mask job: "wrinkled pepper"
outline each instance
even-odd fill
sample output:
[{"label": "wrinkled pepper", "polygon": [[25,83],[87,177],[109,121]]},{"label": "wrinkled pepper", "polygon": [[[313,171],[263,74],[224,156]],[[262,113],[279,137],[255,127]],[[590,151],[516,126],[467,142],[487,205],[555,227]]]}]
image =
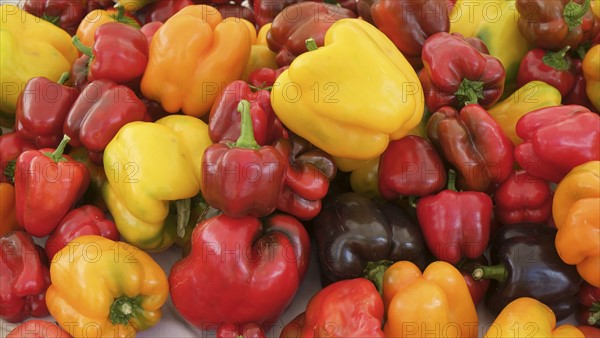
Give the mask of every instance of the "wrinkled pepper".
[{"label": "wrinkled pepper", "polygon": [[566,96],[573,88],[575,84],[576,75],[573,69],[573,60],[567,53],[571,46],[567,46],[556,53],[539,48],[536,48],[529,51],[523,58],[520,64],[519,71],[517,77],[517,85],[520,87],[532,81],[540,81],[545,82],[559,90],[562,97]]},{"label": "wrinkled pepper", "polygon": [[600,287],[600,239],[598,235],[600,231],[600,221],[598,213],[598,206],[600,202],[600,161],[591,161],[576,167],[572,170],[561,180],[556,189],[553,200],[552,211],[554,222],[558,231],[555,242],[556,248],[561,259],[568,264],[575,264],[579,273],[584,280],[596,287]]},{"label": "wrinkled pepper", "polygon": [[84,46],[93,46],[95,41],[95,34],[98,28],[106,23],[121,23],[129,25],[140,30],[141,25],[136,16],[130,12],[126,11],[123,6],[115,6],[114,8],[104,9],[95,9],[87,13],[86,15],[80,23],[75,34]]},{"label": "wrinkled pepper", "polygon": [[[181,110],[184,114],[199,117],[209,112],[217,96],[226,84],[241,78],[250,57],[252,34],[242,20],[231,20],[223,21],[220,13],[213,7],[202,5],[192,5],[184,8],[169,19],[154,35],[150,48],[148,64],[141,81],[141,88],[143,95],[152,100],[158,101],[168,113],[175,113]],[[186,32],[185,38],[181,33]]]},{"label": "wrinkled pepper", "polygon": [[82,0],[26,0],[23,4],[23,10],[29,13],[45,20],[63,29],[71,35],[74,35],[80,22],[87,12],[85,5],[86,1]]},{"label": "wrinkled pepper", "polygon": [[[324,46],[300,55],[278,78],[271,92],[271,103],[276,114],[288,129],[335,157],[357,160],[367,160],[379,156],[386,148],[390,140],[401,138],[420,122],[423,112],[423,92],[416,73],[404,57],[384,34],[365,21],[350,18],[340,20],[333,24],[325,35]],[[314,83],[316,73],[322,81]]]},{"label": "wrinkled pepper", "polygon": [[586,82],[586,92],[589,99],[598,112],[600,109],[600,75],[598,75],[598,69],[600,69],[600,45],[596,45],[589,50],[585,55],[582,66],[583,70],[584,77]]},{"label": "wrinkled pepper", "polygon": [[26,337],[39,338],[71,338],[71,336],[59,326],[55,323],[46,320],[38,319],[32,319],[21,323],[6,335],[6,338],[22,338]]},{"label": "wrinkled pepper", "polygon": [[583,325],[589,325],[600,328],[600,287],[594,286],[586,282],[583,282],[577,296],[578,300],[577,319],[578,322]]},{"label": "wrinkled pepper", "polygon": [[[84,235],[73,240],[56,255],[50,266],[51,283],[46,294],[46,302],[49,312],[62,328],[74,337],[91,336],[132,337],[138,332],[158,324],[162,315],[161,309],[169,295],[167,278],[162,268],[150,255],[136,247],[95,235]],[[81,278],[71,278],[77,275]]]},{"label": "wrinkled pepper", "polygon": [[0,135],[0,167],[2,171],[0,173],[0,182],[7,182],[14,183],[15,163],[18,156],[25,151],[38,149],[35,144],[24,139],[19,133],[14,132],[11,132]]},{"label": "wrinkled pepper", "polygon": [[9,183],[4,182],[0,182],[0,237],[12,231],[20,228],[16,218],[16,205],[15,190],[13,185]]}]

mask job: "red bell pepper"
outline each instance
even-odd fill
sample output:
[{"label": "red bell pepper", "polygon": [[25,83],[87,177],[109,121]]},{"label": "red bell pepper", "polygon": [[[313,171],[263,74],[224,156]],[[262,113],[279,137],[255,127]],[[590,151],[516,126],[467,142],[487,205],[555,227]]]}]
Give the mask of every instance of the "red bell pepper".
[{"label": "red bell pepper", "polygon": [[18,156],[25,151],[38,149],[34,143],[24,139],[19,133],[13,132],[0,135],[0,182],[7,182],[14,183],[15,163]]},{"label": "red bell pepper", "polygon": [[146,6],[145,6],[143,10],[145,14],[144,16],[146,24],[153,22],[160,22],[164,23],[168,19],[180,10],[188,6],[194,5],[194,2],[191,0],[160,0],[162,1],[157,1]]},{"label": "red bell pepper", "polygon": [[356,279],[341,280],[327,286],[316,293],[309,301],[306,307],[306,311],[302,313],[283,328],[280,338],[307,337],[338,337],[342,338],[353,337],[385,337],[381,327],[384,317],[384,307],[382,298],[372,282],[364,278],[354,278]]},{"label": "red bell pepper", "polygon": [[63,127],[63,132],[71,138],[70,145],[75,147],[84,146],[90,151],[90,158],[93,163],[102,164],[102,156],[104,149],[123,125],[135,121],[151,121],[151,117],[147,113],[145,104],[140,100],[130,88],[124,85],[120,85],[111,80],[95,80],[86,86],[76,100],[69,111]]},{"label": "red bell pepper", "polygon": [[410,135],[397,140],[391,141],[380,157],[378,173],[378,187],[382,197],[389,200],[396,199],[401,196],[425,196],[437,193],[444,189],[446,185],[446,170],[441,158],[429,140],[419,136]]},{"label": "red bell pepper", "polygon": [[262,328],[255,324],[251,323],[243,325],[239,327],[233,324],[229,324],[220,325],[216,333],[216,338],[267,338]]},{"label": "red bell pepper", "polygon": [[572,68],[575,75],[575,82],[571,91],[567,95],[562,97],[561,104],[566,105],[578,105],[583,106],[587,108],[591,111],[597,113],[598,111],[591,102],[588,97],[586,91],[586,80],[583,72],[582,65],[582,59],[573,58]]},{"label": "red bell pepper", "polygon": [[493,195],[493,200],[495,204],[495,215],[503,225],[523,223],[539,223],[544,224],[549,220],[552,212],[552,192],[547,181],[531,175],[524,170],[520,169],[512,172],[508,178],[498,186]]},{"label": "red bell pepper", "polygon": [[457,109],[471,103],[478,103],[486,109],[498,101],[504,91],[505,70],[500,61],[492,56],[482,53],[458,35],[449,34],[444,32],[440,32],[433,35],[427,39],[423,45],[422,56],[424,67],[419,75],[425,94],[425,101],[428,111],[434,112],[445,106],[451,106]]},{"label": "red bell pepper", "polygon": [[306,273],[310,258],[310,239],[303,225],[292,216],[281,214],[272,215],[262,220],[252,217],[232,218],[221,214],[204,221],[197,225],[192,234],[191,243],[191,251],[189,255],[174,264],[169,275],[170,296],[176,309],[189,322],[199,328],[204,328],[208,325],[221,325],[227,323],[238,325],[253,323],[263,327],[273,324],[291,302],[299,287]]},{"label": "red bell pepper", "polygon": [[261,146],[254,140],[250,109],[250,103],[242,99],[237,107],[241,115],[241,128],[240,135],[236,142],[231,144],[225,141],[211,145],[205,150],[202,161],[202,171],[201,190],[207,203],[231,217],[239,217],[248,216],[262,217],[271,214],[276,208],[284,186],[284,180],[288,161],[274,147],[267,145]]},{"label": "red bell pepper", "polygon": [[20,324],[7,334],[5,338],[71,338],[71,336],[59,326],[55,323],[44,320],[38,319],[31,319]]},{"label": "red bell pepper", "polygon": [[50,235],[47,240],[45,246],[46,254],[51,261],[56,253],[66,246],[71,240],[84,235],[98,235],[115,241],[119,241],[120,235],[113,221],[106,218],[104,212],[95,206],[89,205],[85,205],[78,208],[74,209],[67,213],[56,228]]},{"label": "red bell pepper", "polygon": [[268,23],[272,23],[276,16],[286,7],[299,2],[301,0],[253,0],[253,7],[256,20],[256,23],[259,28],[263,26]]},{"label": "red bell pepper", "polygon": [[495,184],[502,182],[509,176],[512,171],[514,159],[512,143],[504,133],[498,124],[485,109],[476,104],[469,104],[460,110],[460,114],[455,108],[447,106],[440,109],[431,115],[426,126],[428,137],[448,162],[455,168],[459,175],[459,187],[464,190],[487,191]]},{"label": "red bell pepper", "polygon": [[600,328],[595,327],[588,325],[580,325],[576,327],[583,333],[585,338],[596,338],[600,337]]},{"label": "red bell pepper", "polygon": [[75,34],[81,21],[87,13],[86,2],[85,0],[27,0],[23,2],[23,9],[27,12],[45,20],[63,29],[71,35]]},{"label": "red bell pepper", "polygon": [[73,160],[69,155],[62,155],[69,138],[66,136],[56,149],[45,149],[25,151],[17,158],[14,184],[15,182],[16,211],[17,221],[27,232],[36,237],[43,237],[49,235],[56,227],[60,221],[83,195],[89,184],[89,174],[85,165]]},{"label": "red bell pepper", "polygon": [[0,237],[0,318],[10,322],[20,322],[30,316],[43,317],[49,314],[45,301],[45,292],[50,284],[49,269],[44,263],[45,258],[40,255],[43,250],[39,250],[30,235],[23,231],[15,231]]},{"label": "red bell pepper", "polygon": [[92,47],[83,45],[77,36],[73,36],[73,44],[78,48],[80,52],[90,57],[87,77],[89,82],[100,79],[111,80],[121,84],[128,84],[134,82],[139,81],[145,70],[148,62],[149,47],[147,37],[138,29],[126,24],[118,22],[109,22],[99,26],[95,32],[94,37],[94,43]]},{"label": "red bell pepper", "polygon": [[517,84],[519,88],[531,81],[539,80],[547,83],[558,89],[563,97],[569,93],[574,88],[576,77],[572,67],[572,58],[566,54],[570,47],[568,46],[557,52],[553,52],[538,48],[531,50],[522,58],[517,76]]},{"label": "red bell pepper", "polygon": [[282,73],[289,68],[289,66],[285,66],[277,69],[265,68],[259,68],[250,73],[248,79],[248,83],[252,86],[258,89],[267,89],[271,87],[275,84],[277,77]]},{"label": "red bell pepper", "polygon": [[542,108],[528,113],[521,117],[517,123],[516,128],[517,135],[523,139],[523,143],[516,146],[514,152],[517,163],[530,174],[557,184],[571,169],[581,164],[594,160],[600,160],[600,117],[585,107],[576,105],[567,105]]},{"label": "red bell pepper", "polygon": [[65,72],[61,77],[57,83],[43,77],[32,78],[28,82],[18,98],[15,116],[15,130],[23,139],[31,141],[39,148],[52,148],[57,147],[63,137],[63,125],[67,115],[71,107],[79,95],[79,90],[73,87],[63,86],[64,82],[68,79],[69,73]]},{"label": "red bell pepper", "polygon": [[579,304],[577,311],[577,319],[580,324],[585,325],[589,325],[600,328],[600,287],[595,287],[584,281],[581,286],[577,296]]}]

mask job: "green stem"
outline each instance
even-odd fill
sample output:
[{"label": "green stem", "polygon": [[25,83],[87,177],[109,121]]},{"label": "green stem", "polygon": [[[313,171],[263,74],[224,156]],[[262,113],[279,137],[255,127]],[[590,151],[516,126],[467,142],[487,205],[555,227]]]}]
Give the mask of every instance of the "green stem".
[{"label": "green stem", "polygon": [[260,145],[258,145],[254,137],[254,133],[250,111],[250,103],[246,100],[241,100],[238,105],[237,109],[241,116],[241,120],[240,135],[233,146],[239,148],[252,149],[260,149]]},{"label": "green stem", "polygon": [[187,225],[190,218],[191,212],[191,198],[187,198],[175,201],[175,205],[177,213],[177,234],[180,238],[184,238]]},{"label": "green stem", "polygon": [[366,278],[373,282],[379,292],[381,296],[383,293],[383,279],[385,271],[394,263],[388,260],[381,260],[374,262],[368,262],[365,268],[363,273],[365,278]]},{"label": "green stem", "polygon": [[547,52],[542,58],[542,62],[546,65],[557,70],[564,71],[570,68],[571,64],[567,58],[565,57],[567,52],[570,50],[571,46],[567,46],[557,52]]},{"label": "green stem", "polygon": [[124,22],[125,18],[125,8],[120,3],[116,3],[118,4],[115,4],[114,8],[116,8],[117,12],[115,19],[116,22]]},{"label": "green stem", "polygon": [[44,13],[42,15],[42,19],[58,27],[60,27],[60,17],[58,16],[49,16],[48,14]]},{"label": "green stem", "polygon": [[492,266],[479,266],[473,270],[472,275],[475,280],[486,279],[493,279],[498,281],[502,281],[506,280],[508,272],[506,268],[503,264],[499,264]]},{"label": "green stem", "polygon": [[453,170],[452,169],[448,171],[448,175],[447,190],[457,191],[456,185],[456,181],[457,173]]},{"label": "green stem", "polygon": [[464,106],[468,104],[478,103],[478,99],[483,99],[483,92],[484,82],[480,81],[474,81],[464,78],[455,94],[461,106]]},{"label": "green stem", "polygon": [[590,314],[588,318],[588,324],[593,326],[599,323],[600,323],[600,302],[594,302],[590,308],[589,310]]},{"label": "green stem", "polygon": [[10,183],[13,184],[14,184],[14,180],[16,165],[16,159],[12,159],[14,160],[9,161],[4,170],[4,174],[7,178]]},{"label": "green stem", "polygon": [[73,44],[81,53],[86,55],[90,57],[91,59],[93,56],[93,51],[91,47],[85,46],[79,38],[79,37],[75,35],[75,36],[72,37],[72,42]]},{"label": "green stem", "polygon": [[123,297],[116,298],[110,308],[109,317],[110,321],[114,324],[119,324],[128,325],[131,317],[133,317],[135,313],[139,311],[140,307],[140,301],[139,297],[133,297],[121,296]]},{"label": "green stem", "polygon": [[318,45],[317,45],[315,40],[312,37],[305,40],[305,44],[307,48],[308,51],[313,51],[318,49]]},{"label": "green stem", "polygon": [[70,77],[70,73],[68,72],[63,72],[61,75],[61,76],[57,82],[57,84],[63,85],[69,78]]},{"label": "green stem", "polygon": [[46,152],[43,154],[49,157],[55,162],[63,162],[68,160],[63,156],[64,150],[67,144],[71,139],[65,134],[63,138],[58,146],[55,150],[55,151],[51,153],[50,152]]},{"label": "green stem", "polygon": [[573,29],[582,24],[582,20],[583,16],[587,13],[590,8],[590,0],[585,0],[584,4],[583,6],[574,2],[575,1],[571,0],[564,8],[563,13],[563,17],[568,27],[569,31]]}]

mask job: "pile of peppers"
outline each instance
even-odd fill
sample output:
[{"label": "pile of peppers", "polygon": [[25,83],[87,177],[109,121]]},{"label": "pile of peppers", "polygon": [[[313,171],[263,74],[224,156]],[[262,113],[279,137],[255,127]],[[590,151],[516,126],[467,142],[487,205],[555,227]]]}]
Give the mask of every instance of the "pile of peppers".
[{"label": "pile of peppers", "polygon": [[[600,0],[22,0],[20,5],[0,4],[0,306],[0,335],[10,337],[131,337],[153,327],[184,324],[219,337],[600,337]],[[320,286],[312,295],[302,291],[312,269]],[[163,322],[163,311],[174,311],[176,323]],[[289,313],[299,297],[306,301],[298,313]],[[492,324],[479,320],[483,311],[492,317]]]}]

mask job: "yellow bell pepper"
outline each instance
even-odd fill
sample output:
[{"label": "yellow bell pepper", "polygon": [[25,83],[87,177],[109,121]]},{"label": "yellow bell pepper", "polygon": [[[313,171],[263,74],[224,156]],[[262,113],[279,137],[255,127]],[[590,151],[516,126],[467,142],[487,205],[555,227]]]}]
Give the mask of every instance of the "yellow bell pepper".
[{"label": "yellow bell pepper", "polygon": [[141,81],[141,89],[144,96],[160,103],[167,112],[175,113],[181,110],[184,114],[199,117],[209,112],[216,98],[226,85],[235,80],[240,79],[249,60],[252,42],[251,35],[247,26],[242,20],[229,20],[223,21],[220,13],[216,8],[204,5],[192,5],[184,8],[167,20],[155,34],[150,45],[148,65]]},{"label": "yellow bell pepper", "polygon": [[534,110],[547,107],[560,105],[562,98],[560,92],[554,87],[542,81],[532,81],[524,85],[502,101],[496,104],[488,110],[489,113],[500,126],[507,137],[511,140],[514,145],[518,145],[523,141],[516,133],[516,125],[519,119],[525,114]]},{"label": "yellow bell pepper", "polygon": [[585,55],[582,65],[585,81],[586,79],[586,92],[587,96],[594,107],[598,110],[600,110],[600,45],[594,45]]},{"label": "yellow bell pepper", "polygon": [[0,109],[0,125],[11,129],[14,123],[17,99],[29,79],[36,77],[45,77],[53,81],[58,81],[62,73],[70,71],[71,66],[78,56],[77,49],[72,45],[70,35],[65,31],[47,21],[43,20],[28,13],[11,4],[0,5],[0,84],[1,88]]},{"label": "yellow bell pepper", "polygon": [[169,294],[168,282],[164,271],[148,254],[135,247],[122,242],[116,242],[97,235],[85,235],[75,239],[55,255],[50,266],[51,283],[46,294],[46,304],[50,313],[60,326],[74,337],[134,337],[135,333],[153,326],[160,321],[162,314],[161,309]]},{"label": "yellow bell pepper", "polygon": [[119,231],[124,240],[142,249],[152,251],[162,251],[171,246],[175,240],[176,226],[184,228],[188,221],[177,213],[188,211],[190,206],[186,204],[189,198],[196,196],[200,191],[202,156],[206,148],[211,144],[206,123],[197,118],[183,115],[171,115],[154,122],[133,122],[123,126],[107,146],[104,152],[104,164],[107,180],[103,187],[103,197]]},{"label": "yellow bell pepper", "polygon": [[509,338],[520,337],[543,338],[584,338],[583,333],[575,326],[568,324],[564,324],[557,328],[555,315],[549,307],[535,299],[527,297],[523,297],[514,300],[505,307],[490,326],[483,338]]},{"label": "yellow bell pepper", "polygon": [[500,14],[502,10],[502,6],[506,0],[457,0],[452,10],[449,15],[450,25],[450,33],[456,32],[461,34],[465,37],[475,37],[478,27],[482,21],[492,18]]},{"label": "yellow bell pepper", "polygon": [[[277,69],[278,66],[275,60],[276,53],[269,49],[266,40],[266,35],[272,23],[268,23],[260,28],[258,34],[255,38],[251,47],[251,51],[249,59],[241,79],[247,82],[250,74],[255,70],[261,68],[266,68]],[[254,32],[256,34],[255,29]]]},{"label": "yellow bell pepper", "polygon": [[376,157],[384,151],[390,139],[398,139],[405,135],[421,121],[424,109],[424,94],[417,75],[406,59],[383,33],[365,21],[351,18],[339,20],[328,29],[324,38],[324,46],[302,54],[293,61],[289,68],[280,75],[272,90],[271,102],[276,115],[289,129],[335,157],[357,160],[368,160]]}]

